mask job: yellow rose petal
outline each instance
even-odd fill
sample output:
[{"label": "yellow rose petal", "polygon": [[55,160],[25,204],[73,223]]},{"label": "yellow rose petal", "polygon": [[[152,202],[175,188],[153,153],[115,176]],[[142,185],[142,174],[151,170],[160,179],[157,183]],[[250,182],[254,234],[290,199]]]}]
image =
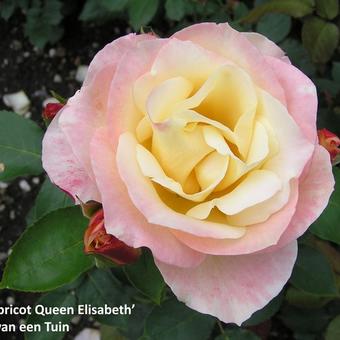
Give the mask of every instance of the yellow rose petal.
[{"label": "yellow rose petal", "polygon": [[208,160],[201,165],[201,170],[200,174],[202,179],[203,174],[202,173],[202,168],[208,163],[212,161],[215,165],[218,165],[218,168],[215,168],[215,175],[213,180],[202,191],[192,194],[188,194],[183,191],[182,185],[166,175],[160,165],[152,154],[147,149],[140,145],[136,145],[137,160],[139,165],[142,172],[144,176],[149,177],[153,181],[157,183],[184,198],[197,202],[202,202],[213,191],[215,187],[218,183],[224,176],[227,169],[228,163],[228,157],[222,157],[217,154],[218,158],[209,157]]},{"label": "yellow rose petal", "polygon": [[216,206],[220,211],[227,215],[233,215],[240,212],[245,209],[262,202],[268,199],[277,193],[281,188],[282,184],[278,176],[274,172],[263,170],[255,170],[250,173],[247,176],[233,191],[219,198],[216,198],[210,201],[198,205],[187,212],[187,215],[201,219],[208,217],[212,208]]}]

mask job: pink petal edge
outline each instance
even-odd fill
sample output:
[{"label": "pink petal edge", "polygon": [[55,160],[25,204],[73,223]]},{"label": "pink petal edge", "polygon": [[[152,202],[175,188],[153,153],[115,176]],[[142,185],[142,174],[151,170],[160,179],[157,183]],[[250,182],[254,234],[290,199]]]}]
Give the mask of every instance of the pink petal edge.
[{"label": "pink petal edge", "polygon": [[308,228],[321,214],[328,204],[331,195],[334,189],[335,180],[332,171],[332,166],[329,157],[329,153],[322,146],[317,145],[307,174],[299,186],[299,197],[296,208],[296,211],[286,231],[284,232],[276,246],[268,248],[266,251],[271,251],[284,246],[293,240],[301,236]]},{"label": "pink petal edge", "polygon": [[288,64],[291,64],[289,59],[285,54],[285,53],[280,47],[263,35],[255,32],[241,32],[241,34],[245,36],[263,55],[267,56],[271,56],[279,59],[283,61]]},{"label": "pink petal edge", "polygon": [[77,159],[72,150],[59,126],[59,120],[64,111],[63,108],[52,121],[47,130],[43,139],[42,146],[42,160],[43,166],[51,181],[59,187],[73,196],[74,200],[78,198],[83,202],[94,200],[100,201],[100,195],[96,186],[95,182],[93,182]]},{"label": "pink petal edge", "polygon": [[189,307],[202,313],[210,314],[227,323],[235,323],[240,325],[256,311],[262,308],[280,292],[290,276],[297,256],[297,242],[295,241],[273,253],[243,255],[239,256],[208,256],[205,261],[195,268],[183,269],[163,263],[157,260],[156,264],[165,280],[179,300],[184,302]]},{"label": "pink petal edge", "polygon": [[268,65],[263,54],[241,33],[235,30],[226,23],[219,24],[211,23],[200,23],[185,28],[171,36],[181,40],[188,40],[193,42],[230,60],[239,65],[249,73],[257,85],[261,87],[283,103],[285,105],[286,101],[284,91],[274,72]]},{"label": "pink petal edge", "polygon": [[288,111],[309,141],[314,144],[317,140],[316,121],[317,108],[318,100],[315,86],[311,80],[297,68],[273,57],[267,56],[266,61],[272,68],[280,82],[285,92],[287,104],[287,109]]}]

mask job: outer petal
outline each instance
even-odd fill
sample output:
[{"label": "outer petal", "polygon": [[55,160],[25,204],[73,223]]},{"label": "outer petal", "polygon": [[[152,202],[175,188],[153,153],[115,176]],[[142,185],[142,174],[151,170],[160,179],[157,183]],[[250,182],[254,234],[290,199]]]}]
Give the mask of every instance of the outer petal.
[{"label": "outer petal", "polygon": [[117,67],[119,63],[122,59],[125,53],[134,48],[138,41],[157,39],[152,35],[146,34],[129,34],[119,38],[108,44],[96,54],[89,67],[83,86],[85,92],[95,98],[97,103],[104,104],[106,107],[108,93],[111,82]]},{"label": "outer petal", "polygon": [[271,66],[280,82],[285,92],[287,104],[287,110],[300,127],[303,133],[313,145],[317,139],[316,123],[317,103],[317,95],[315,86],[310,79],[295,67],[284,62],[276,58],[270,57],[266,57],[267,63]]},{"label": "outer petal", "polygon": [[115,76],[111,84],[108,102],[108,111],[110,114],[108,121],[108,125],[112,134],[112,140],[116,146],[119,135],[125,131],[134,131],[138,123],[143,117],[143,115],[136,106],[133,91],[133,87],[136,80],[151,69],[152,64],[159,51],[168,41],[167,39],[156,39],[149,41],[143,41],[138,43],[133,50],[131,50],[124,55],[124,59],[119,65],[116,71]]},{"label": "outer petal", "polygon": [[110,137],[109,133],[104,127],[97,130],[95,135],[91,143],[91,151],[92,163],[98,186],[100,190],[105,217],[105,224],[107,232],[110,233],[130,246],[137,248],[143,246],[150,248],[156,258],[167,263],[182,267],[189,267],[197,265],[202,262],[205,256],[189,248],[180,242],[164,227],[148,223],[145,218],[135,207],[132,203],[124,186],[120,179],[116,169],[114,149],[110,142]]},{"label": "outer petal", "polygon": [[270,56],[280,59],[288,64],[290,64],[290,62],[287,56],[285,56],[285,53],[280,47],[263,35],[255,32],[241,32],[241,34],[245,36],[263,55]]},{"label": "outer petal", "polygon": [[260,309],[279,293],[289,278],[297,255],[297,242],[295,241],[287,246],[275,252],[268,254],[255,254],[239,256],[208,256],[202,264],[194,268],[184,269],[168,265],[156,260],[156,263],[166,281],[177,297],[191,308],[203,313],[211,314],[226,323],[232,322],[239,325],[251,316],[256,310]]},{"label": "outer petal", "polygon": [[64,111],[62,109],[52,121],[48,128],[43,140],[42,160],[44,168],[52,182],[72,195],[76,199],[77,197],[84,202],[91,200],[95,200],[100,201],[100,197],[95,183],[90,178],[74,154],[64,135],[59,126],[59,120]]},{"label": "outer petal", "polygon": [[332,166],[330,161],[328,152],[321,146],[317,144],[310,166],[308,170],[309,172],[299,186],[299,198],[296,209],[296,212],[291,221],[290,225],[280,239],[276,247],[281,247],[302,235],[308,228],[320,215],[327,205],[335,183],[332,171]]},{"label": "outer petal", "polygon": [[239,32],[233,29],[227,24],[201,23],[186,28],[174,34],[173,37],[182,40],[189,40],[207,49],[225,57],[249,72],[256,84],[264,89],[285,104],[285,94],[276,76],[266,62],[264,57],[260,51],[243,35]]},{"label": "outer petal", "polygon": [[128,51],[133,50],[138,42],[146,40],[155,39],[153,36],[145,34],[141,35],[130,34],[122,37],[107,45],[100,51],[96,55],[91,63],[83,86],[68,102],[64,109],[64,113],[60,118],[60,126],[74,153],[90,177],[94,180],[89,153],[89,145],[96,128],[105,124],[107,117],[107,103],[111,83],[118,65]]}]

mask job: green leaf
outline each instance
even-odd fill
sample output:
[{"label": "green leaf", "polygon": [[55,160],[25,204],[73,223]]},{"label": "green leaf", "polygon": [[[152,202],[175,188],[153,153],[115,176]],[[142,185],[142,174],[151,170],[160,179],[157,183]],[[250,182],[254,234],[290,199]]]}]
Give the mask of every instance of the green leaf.
[{"label": "green leaf", "polygon": [[333,166],[333,172],[335,179],[335,189],[330,198],[327,208],[323,212],[316,222],[314,222],[310,229],[313,234],[325,240],[331,241],[340,245],[340,230],[339,226],[340,214],[340,169]]},{"label": "green leaf", "polygon": [[172,20],[179,21],[184,17],[186,10],[185,12],[186,7],[185,0],[166,0],[165,7],[167,17]]},{"label": "green leaf", "polygon": [[285,305],[280,311],[280,318],[283,322],[285,326],[295,332],[304,333],[317,333],[323,330],[329,321],[329,316],[324,309],[305,309],[294,307],[295,306]]},{"label": "green leaf", "polygon": [[[76,291],[76,296],[77,294],[79,304],[88,304],[97,307],[104,307],[105,304],[112,307],[118,307],[125,304],[131,307],[129,294],[120,282],[109,270],[94,269],[86,273],[85,279]],[[92,315],[96,320],[107,325],[115,326],[127,328],[129,315],[117,315],[109,314],[107,315]],[[134,311],[135,305],[132,310],[132,314]]]},{"label": "green leaf", "polygon": [[84,254],[83,249],[83,235],[88,222],[81,214],[79,207],[73,207],[55,211],[47,215],[31,226],[27,228],[20,238],[14,246],[5,268],[1,283],[1,288],[6,288],[24,291],[46,291],[54,289],[72,281],[93,265],[92,259]]},{"label": "green leaf", "polygon": [[0,5],[0,14],[3,19],[7,21],[13,14],[16,8],[16,4],[15,1],[11,0],[4,0]]},{"label": "green leaf", "polygon": [[151,312],[154,305],[142,303],[137,303],[135,307],[131,316],[129,316],[128,322],[126,328],[122,330],[122,334],[126,336],[128,340],[129,339],[143,339],[141,338],[142,336],[144,331],[144,327],[145,321],[148,316]]},{"label": "green leaf", "polygon": [[144,334],[143,339],[154,340],[179,340],[186,339],[205,340],[209,338],[215,323],[215,319],[210,316],[202,314],[190,309],[183,304],[174,299],[166,300],[161,306],[156,306],[148,317],[145,323]]},{"label": "green leaf", "polygon": [[213,340],[261,340],[259,337],[252,332],[246,329],[239,328],[235,328],[233,329],[229,329],[225,330],[225,333],[220,335]]},{"label": "green leaf", "polygon": [[311,247],[307,246],[302,246],[299,250],[298,256],[290,281],[295,287],[309,293],[325,296],[337,296],[337,289],[334,275],[331,267],[325,256]]},{"label": "green leaf", "polygon": [[311,77],[312,75],[313,77],[316,71],[314,65],[311,61],[307,52],[307,51],[300,42],[294,39],[288,38],[283,41],[280,45],[281,48],[285,51],[292,63],[300,69],[306,74]]},{"label": "green leaf", "polygon": [[102,4],[102,3],[97,0],[87,0],[84,5],[80,13],[79,18],[80,21],[89,21],[104,20],[108,19],[109,15],[107,10]]},{"label": "green leaf", "polygon": [[340,315],[339,315],[333,319],[328,326],[326,332],[325,336],[325,340],[336,340],[340,339]]},{"label": "green leaf", "polygon": [[28,214],[26,218],[27,224],[30,225],[34,223],[41,218],[51,212],[63,208],[73,206],[74,204],[71,198],[56,186],[50,182],[49,178],[46,178],[37,196],[35,203],[33,207]]},{"label": "green leaf", "polygon": [[318,15],[326,19],[330,19],[331,20],[335,18],[338,15],[339,11],[339,0],[316,0],[316,11]]},{"label": "green leaf", "polygon": [[134,287],[135,287],[141,292],[148,297],[157,304],[160,304],[162,297],[162,295],[165,285],[164,281],[158,269],[155,265],[151,252],[146,249],[144,249],[142,254],[137,262],[133,264],[128,265],[124,267],[124,271],[127,277]]},{"label": "green leaf", "polygon": [[338,44],[339,38],[339,31],[338,27],[334,24],[323,20],[317,17],[313,16],[314,17],[307,18],[304,23],[302,29],[302,40],[303,44],[309,53],[313,61],[317,63],[326,63],[332,56],[334,51]]},{"label": "green leaf", "polygon": [[260,19],[257,25],[257,32],[262,34],[271,40],[277,43],[281,41],[289,34],[291,27],[291,17],[284,14],[278,14],[272,13],[274,14],[267,14]]},{"label": "green leaf", "polygon": [[337,82],[326,78],[314,78],[314,81],[316,85],[319,92],[322,91],[330,94],[335,97],[340,90],[340,83]]},{"label": "green leaf", "polygon": [[303,291],[294,287],[290,287],[287,291],[286,298],[289,304],[290,304],[297,307],[306,308],[320,308],[327,304],[331,299],[332,298],[326,298],[322,296],[309,293]]},{"label": "green leaf", "polygon": [[2,0],[0,4],[0,15],[4,20],[8,20],[14,13],[17,8],[19,7],[23,10],[27,10],[29,2],[29,0]]},{"label": "green leaf", "polygon": [[5,181],[13,179],[18,176],[31,175],[35,175],[39,174],[43,171],[41,163],[41,143],[43,136],[43,131],[32,121],[22,117],[15,113],[6,111],[0,111],[0,161],[4,166],[4,172],[0,172],[0,180]]},{"label": "green leaf", "polygon": [[144,1],[136,0],[130,0],[128,5],[128,9],[129,19],[131,25],[137,32],[144,25],[148,25],[155,15],[158,8],[159,2],[158,0],[142,0]]},{"label": "green leaf", "polygon": [[100,2],[107,10],[114,12],[115,11],[119,11],[123,10],[128,3],[128,0],[100,0],[96,2]]},{"label": "green leaf", "polygon": [[100,328],[100,339],[103,340],[128,340],[126,337],[121,334],[120,330],[116,327],[112,327],[105,325],[101,325]]},{"label": "green leaf", "polygon": [[249,13],[249,10],[246,4],[242,2],[236,2],[233,7],[233,10],[234,20],[236,20],[236,21],[240,19]]},{"label": "green leaf", "polygon": [[332,71],[332,76],[333,80],[338,81],[336,82],[340,82],[340,62],[333,62]]},{"label": "green leaf", "polygon": [[112,18],[114,14],[118,13],[124,9],[128,3],[128,0],[87,0],[85,3],[79,16],[79,20],[84,21],[104,21],[108,20]]},{"label": "green leaf", "polygon": [[248,22],[250,23],[258,21],[262,16],[268,13],[281,13],[289,15],[296,18],[302,17],[312,13],[313,12],[314,0],[298,0],[300,1],[292,0],[272,0],[259,5],[260,6],[256,7],[245,16],[242,20],[244,22]]},{"label": "green leaf", "polygon": [[44,316],[40,315],[34,313],[34,308],[32,314],[28,317],[27,322],[29,324],[37,324],[41,325],[41,332],[28,332],[24,335],[26,340],[43,340],[47,339],[52,340],[60,340],[64,338],[65,332],[47,332],[46,326],[43,322],[50,322],[53,324],[58,324],[59,322],[64,325],[69,324],[74,315],[77,314],[76,303],[76,299],[74,294],[70,291],[53,291],[41,297],[36,303],[36,305],[41,305],[48,308],[49,307],[61,309],[62,308],[66,308],[67,314],[65,315],[48,315]]},{"label": "green leaf", "polygon": [[275,314],[276,314],[280,307],[283,301],[284,296],[282,291],[280,294],[273,299],[263,308],[254,313],[251,317],[242,324],[242,327],[245,327],[257,325],[269,319]]},{"label": "green leaf", "polygon": [[27,12],[27,20],[24,26],[25,35],[28,37],[32,44],[42,49],[48,43],[54,43],[58,41],[61,37],[63,33],[63,28],[58,26],[61,21],[63,17],[61,12],[62,6],[62,2],[58,0],[50,0],[45,2],[44,2],[42,6],[35,6],[30,8]]}]

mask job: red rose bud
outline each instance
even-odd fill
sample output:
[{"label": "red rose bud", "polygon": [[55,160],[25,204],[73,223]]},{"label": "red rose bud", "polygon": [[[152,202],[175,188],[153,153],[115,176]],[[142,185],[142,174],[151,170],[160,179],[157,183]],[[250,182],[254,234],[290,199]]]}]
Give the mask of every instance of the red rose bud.
[{"label": "red rose bud", "polygon": [[112,235],[106,233],[104,222],[104,218],[103,209],[100,209],[93,215],[91,219],[88,227],[85,233],[84,238],[85,249],[84,250],[86,254],[100,255],[112,261],[117,264],[123,265],[135,262],[140,256],[140,250],[129,246]]},{"label": "red rose bud", "polygon": [[48,103],[45,107],[42,114],[43,119],[47,122],[51,122],[56,115],[64,105],[65,104],[57,103]]},{"label": "red rose bud", "polygon": [[340,139],[338,136],[326,129],[320,129],[322,130],[318,130],[318,134],[319,142],[322,146],[326,148],[330,155],[332,163],[333,162],[334,162],[336,158],[340,153],[339,144],[340,146]]}]

